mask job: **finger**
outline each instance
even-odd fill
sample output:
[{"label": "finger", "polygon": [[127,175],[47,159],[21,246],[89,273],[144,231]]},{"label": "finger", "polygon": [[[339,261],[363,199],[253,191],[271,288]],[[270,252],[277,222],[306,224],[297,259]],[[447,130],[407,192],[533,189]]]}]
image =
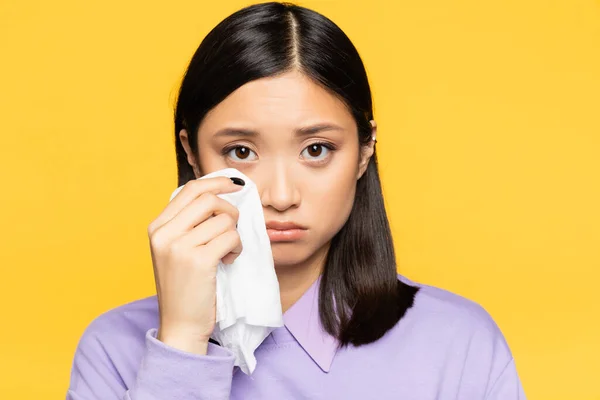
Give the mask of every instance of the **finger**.
[{"label": "finger", "polygon": [[192,248],[208,244],[211,241],[228,230],[235,231],[236,221],[232,218],[230,214],[223,213],[207,220],[203,223],[197,226],[177,239],[177,242],[186,248]]},{"label": "finger", "polygon": [[192,180],[186,183],[176,196],[170,201],[161,213],[149,226],[148,231],[151,234],[164,225],[178,214],[188,205],[202,194],[208,192],[215,194],[234,192],[240,190],[244,186],[237,185],[232,182],[230,178],[223,176],[218,177]]},{"label": "finger", "polygon": [[240,237],[237,231],[229,230],[216,237],[204,246],[198,247],[202,250],[203,254],[209,254],[216,258],[211,261],[217,263],[230,253],[233,253],[239,255],[242,250],[242,245]]},{"label": "finger", "polygon": [[191,231],[196,227],[200,226],[217,216],[225,213],[231,221],[232,227],[234,229],[239,217],[239,210],[229,202],[212,193],[207,192],[203,194],[198,198],[193,201],[171,220],[159,229],[164,230],[163,239],[169,242],[181,237]]}]

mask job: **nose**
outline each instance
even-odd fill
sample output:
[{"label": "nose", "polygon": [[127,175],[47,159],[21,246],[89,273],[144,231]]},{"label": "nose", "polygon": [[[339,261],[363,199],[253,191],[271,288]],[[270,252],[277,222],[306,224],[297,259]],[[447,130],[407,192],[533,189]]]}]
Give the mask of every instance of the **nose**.
[{"label": "nose", "polygon": [[263,207],[271,207],[277,211],[282,212],[292,207],[297,207],[300,202],[300,194],[298,188],[298,182],[291,167],[281,164],[273,165],[262,174],[261,184],[259,187],[261,199]]}]

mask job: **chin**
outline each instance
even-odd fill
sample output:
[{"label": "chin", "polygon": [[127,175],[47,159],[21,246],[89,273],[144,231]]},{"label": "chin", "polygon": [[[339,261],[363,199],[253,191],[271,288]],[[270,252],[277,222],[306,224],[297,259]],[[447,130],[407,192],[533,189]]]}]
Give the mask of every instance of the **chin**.
[{"label": "chin", "polygon": [[272,251],[274,264],[275,268],[294,266],[300,264],[308,258],[304,253],[305,253],[304,249],[299,248],[298,243],[290,242],[280,242],[272,244]]},{"label": "chin", "polygon": [[327,245],[315,246],[315,242],[299,241],[293,242],[280,242],[272,243],[271,246],[274,264],[275,268],[279,270],[290,268],[307,267],[315,262],[315,257],[319,257],[327,249]]}]

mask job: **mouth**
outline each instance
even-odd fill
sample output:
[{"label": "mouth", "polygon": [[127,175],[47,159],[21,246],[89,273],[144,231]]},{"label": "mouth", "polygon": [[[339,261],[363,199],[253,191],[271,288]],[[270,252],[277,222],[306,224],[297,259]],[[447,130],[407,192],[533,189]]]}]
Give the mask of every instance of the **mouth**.
[{"label": "mouth", "polygon": [[285,230],[267,229],[267,233],[271,242],[286,242],[295,241],[301,239],[306,234],[307,230],[303,229],[289,229]]},{"label": "mouth", "polygon": [[291,221],[276,221],[272,220],[274,221],[267,221],[266,224],[266,229],[281,230],[304,229],[308,229],[306,227],[302,226],[301,225]]},{"label": "mouth", "polygon": [[270,221],[266,223],[267,232],[271,242],[288,242],[298,240],[305,236],[307,232],[307,228],[293,222],[287,221]]}]

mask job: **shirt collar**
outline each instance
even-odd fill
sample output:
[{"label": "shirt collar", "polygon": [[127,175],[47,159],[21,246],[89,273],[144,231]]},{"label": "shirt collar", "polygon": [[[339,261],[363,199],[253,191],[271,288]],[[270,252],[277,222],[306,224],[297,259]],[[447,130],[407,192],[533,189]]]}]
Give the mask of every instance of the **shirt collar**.
[{"label": "shirt collar", "polygon": [[338,347],[338,342],[336,338],[332,336],[324,330],[321,324],[318,305],[319,299],[319,287],[321,279],[321,274],[314,283],[309,288],[283,315],[284,324],[297,341],[319,367],[325,372],[329,372],[330,367]]}]

